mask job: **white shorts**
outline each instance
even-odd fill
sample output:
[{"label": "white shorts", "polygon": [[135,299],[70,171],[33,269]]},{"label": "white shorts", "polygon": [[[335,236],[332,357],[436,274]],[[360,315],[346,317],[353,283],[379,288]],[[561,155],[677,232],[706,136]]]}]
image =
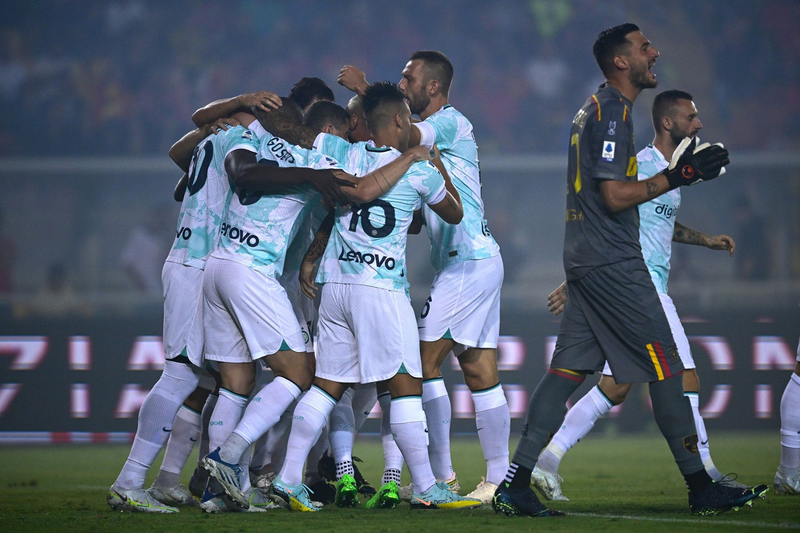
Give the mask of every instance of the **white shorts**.
[{"label": "white shorts", "polygon": [[203,270],[198,268],[172,262],[165,262],[162,272],[162,280],[164,296],[163,346],[166,360],[170,360],[182,355],[184,348],[190,361],[199,368],[203,366]]},{"label": "white shorts", "polygon": [[504,274],[501,255],[485,259],[464,261],[447,267],[435,275],[430,295],[422,310],[419,321],[419,335],[421,341],[436,341],[446,336],[448,330],[453,340],[466,347],[489,348],[497,348],[499,334],[500,312],[500,297]]},{"label": "white shorts", "polygon": [[392,291],[360,285],[328,283],[323,285],[319,316],[319,333],[316,356],[316,377],[342,383],[367,383],[383,381],[393,377],[404,366],[409,375],[422,378],[419,341],[413,308],[405,293]]},{"label": "white shorts", "polygon": [[301,353],[305,351],[305,345],[299,324],[285,291],[275,278],[232,261],[211,257],[206,264],[203,282],[204,304],[205,356],[207,360],[235,363],[246,363],[286,349]]},{"label": "white shorts", "polygon": [[[668,294],[659,292],[658,294],[665,314],[669,323],[673,338],[676,344],[679,356],[685,369],[694,369],[696,366],[691,354],[690,345],[672,299]],[[613,375],[607,361],[601,374],[608,375]]]},{"label": "white shorts", "polygon": [[[291,304],[301,329],[305,346],[305,351],[309,353],[314,353],[313,338],[313,331],[312,326],[315,326],[316,320],[316,310],[313,305],[313,301],[301,292],[299,280],[296,276],[291,279],[285,279],[280,282],[283,287]],[[309,306],[314,310],[313,316],[310,313]]]}]

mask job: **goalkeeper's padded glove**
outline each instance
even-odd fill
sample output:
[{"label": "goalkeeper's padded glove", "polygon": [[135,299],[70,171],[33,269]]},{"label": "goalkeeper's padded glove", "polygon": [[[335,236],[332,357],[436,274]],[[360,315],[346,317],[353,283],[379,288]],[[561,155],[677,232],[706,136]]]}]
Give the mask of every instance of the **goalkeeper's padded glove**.
[{"label": "goalkeeper's padded glove", "polygon": [[670,164],[664,172],[671,190],[680,186],[689,185],[713,179],[725,173],[725,165],[730,163],[729,153],[721,143],[711,144],[707,143],[697,146],[698,139],[686,137],[678,146],[674,152]]}]

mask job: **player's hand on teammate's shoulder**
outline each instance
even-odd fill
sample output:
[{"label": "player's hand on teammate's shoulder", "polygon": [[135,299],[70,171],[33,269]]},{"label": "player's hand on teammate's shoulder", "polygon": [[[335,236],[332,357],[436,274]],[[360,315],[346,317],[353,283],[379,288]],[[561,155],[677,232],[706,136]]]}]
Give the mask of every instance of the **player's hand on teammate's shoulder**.
[{"label": "player's hand on teammate's shoulder", "polygon": [[348,89],[358,94],[363,94],[368,84],[365,73],[356,67],[351,65],[345,65],[340,71],[337,80],[338,83]]},{"label": "player's hand on teammate's shoulder", "polygon": [[241,125],[241,122],[235,118],[231,117],[223,117],[207,124],[204,126],[206,135],[213,134],[215,135],[223,131],[226,131],[230,128],[235,127]]},{"label": "player's hand on teammate's shoulder", "polygon": [[433,157],[431,151],[426,147],[422,145],[418,145],[408,149],[405,153],[407,156],[411,157],[414,162],[431,161]]},{"label": "player's hand on teammate's shoulder", "polygon": [[567,283],[565,280],[558,288],[548,295],[548,310],[556,316],[563,312],[567,299]]},{"label": "player's hand on teammate's shoulder", "polygon": [[733,256],[734,254],[736,244],[733,238],[729,236],[725,235],[709,236],[708,238],[706,246],[713,250],[723,250],[728,251],[730,256]]},{"label": "player's hand on teammate's shoulder", "polygon": [[248,93],[240,95],[236,98],[240,106],[248,109],[254,107],[262,110],[268,112],[272,109],[276,109],[282,105],[281,99],[276,93],[265,91],[259,91],[261,92]]},{"label": "player's hand on teammate's shoulder", "polygon": [[336,204],[343,205],[348,205],[352,201],[341,188],[357,188],[357,182],[355,178],[341,170],[316,170],[311,173],[309,179],[310,185],[320,192],[328,205],[332,206]]}]

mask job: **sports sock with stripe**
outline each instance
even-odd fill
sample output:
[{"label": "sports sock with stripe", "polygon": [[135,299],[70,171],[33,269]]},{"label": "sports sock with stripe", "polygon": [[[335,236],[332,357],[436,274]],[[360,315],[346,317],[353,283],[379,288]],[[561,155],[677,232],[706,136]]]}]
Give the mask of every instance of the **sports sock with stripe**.
[{"label": "sports sock with stripe", "polygon": [[392,480],[400,484],[400,475],[403,465],[403,456],[394,439],[391,428],[391,396],[388,391],[378,395],[378,401],[381,407],[382,415],[380,432],[384,458],[384,473],[382,479],[382,485]]},{"label": "sports sock with stripe", "polygon": [[442,377],[423,381],[422,404],[427,422],[429,434],[429,444],[428,448],[431,467],[435,476],[439,480],[449,480],[453,473],[450,449],[450,428],[452,413],[450,400]]},{"label": "sports sock with stripe", "polygon": [[428,455],[425,416],[422,406],[422,402],[420,396],[408,396],[393,399],[390,411],[390,417],[391,429],[398,447],[402,453],[411,475],[414,493],[422,493],[428,490],[435,484],[436,480],[432,471]]},{"label": "sports sock with stripe", "polygon": [[291,403],[295,401],[302,391],[291,381],[278,375],[254,396],[247,406],[241,420],[237,425],[234,434],[240,436],[242,440],[229,438],[221,448],[220,456],[222,460],[231,463],[238,463],[240,458],[247,448],[280,420],[281,416]]},{"label": "sports sock with stripe", "polygon": [[560,428],[540,456],[538,460],[538,467],[549,472],[556,474],[563,456],[570,449],[593,428],[597,420],[610,411],[613,405],[596,385],[585,395],[568,411]]},{"label": "sports sock with stripe", "polygon": [[781,457],[777,473],[786,478],[799,476],[800,472],[800,376],[793,372],[783,394],[780,405],[781,421]]},{"label": "sports sock with stripe", "polygon": [[299,485],[303,479],[303,466],[310,450],[321,434],[323,427],[327,425],[329,416],[336,403],[335,399],[318,387],[313,385],[298,403],[293,415],[293,421],[287,446],[286,455],[280,475],[282,481],[290,485]]},{"label": "sports sock with stripe", "polygon": [[161,487],[170,487],[178,485],[181,472],[186,463],[199,436],[200,432],[201,415],[184,404],[177,413],[173,426],[173,430],[168,441],[160,471],[155,481],[155,485]]},{"label": "sports sock with stripe", "polygon": [[500,383],[495,386],[482,391],[472,392],[472,398],[475,409],[477,432],[487,466],[486,481],[497,485],[503,480],[509,465],[510,414],[506,398]]}]

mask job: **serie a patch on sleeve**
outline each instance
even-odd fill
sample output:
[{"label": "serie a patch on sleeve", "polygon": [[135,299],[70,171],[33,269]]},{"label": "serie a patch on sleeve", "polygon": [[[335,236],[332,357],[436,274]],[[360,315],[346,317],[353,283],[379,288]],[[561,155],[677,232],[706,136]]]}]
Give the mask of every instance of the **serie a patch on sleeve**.
[{"label": "serie a patch on sleeve", "polygon": [[615,154],[615,142],[609,141],[605,142],[603,147],[602,156],[601,156],[604,161],[608,161],[610,162],[614,160]]}]

